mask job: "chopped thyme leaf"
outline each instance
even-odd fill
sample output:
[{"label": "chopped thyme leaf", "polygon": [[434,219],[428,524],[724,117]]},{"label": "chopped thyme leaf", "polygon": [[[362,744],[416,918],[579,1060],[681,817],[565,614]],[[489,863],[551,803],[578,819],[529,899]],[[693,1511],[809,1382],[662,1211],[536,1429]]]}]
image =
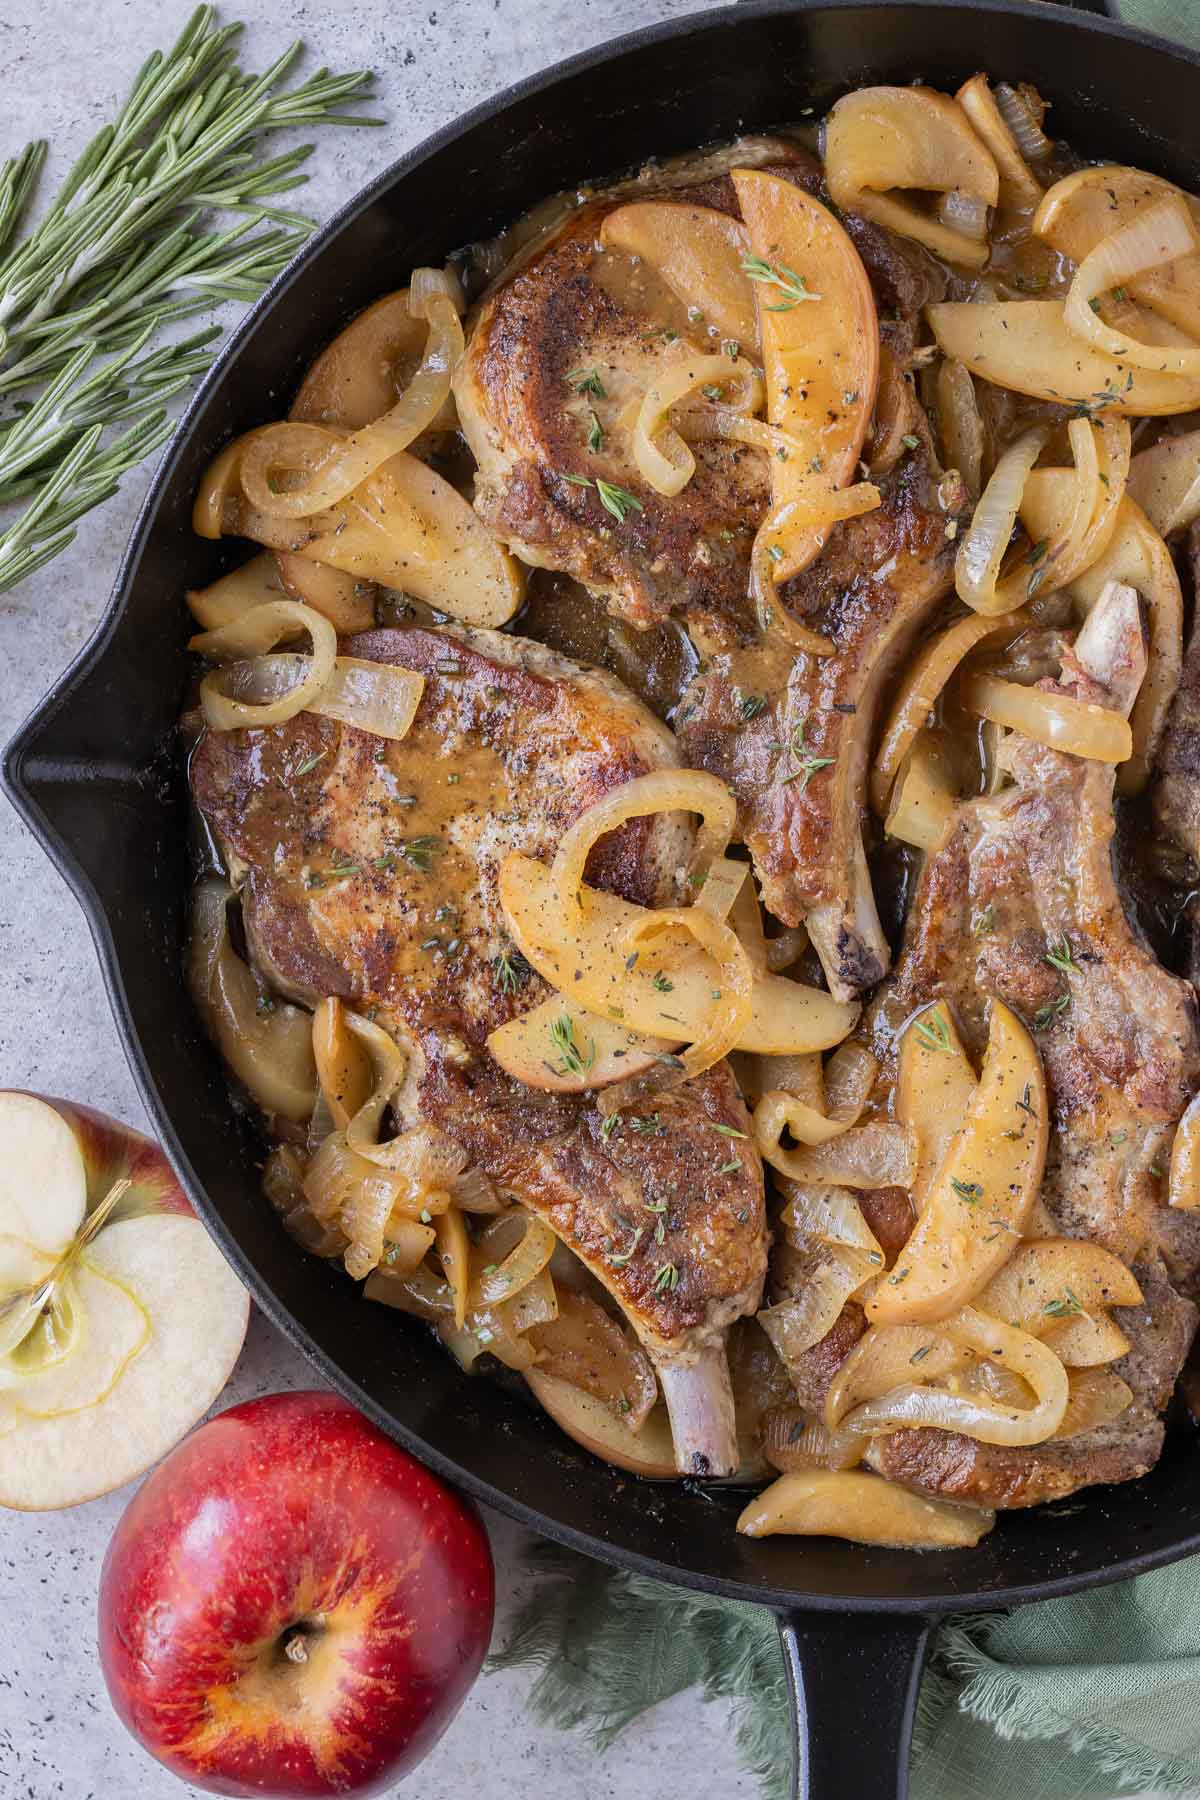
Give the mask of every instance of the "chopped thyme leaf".
[{"label": "chopped thyme leaf", "polygon": [[604,442],[604,429],[595,411],[591,410],[589,414],[589,429],[587,439],[588,449],[594,453],[600,451]]},{"label": "chopped thyme leaf", "polygon": [[914,450],[920,447],[920,437],[915,434],[909,433],[903,435],[901,439],[902,445],[910,450]]},{"label": "chopped thyme leaf", "polygon": [[783,312],[792,310],[798,304],[805,301],[820,301],[821,295],[809,291],[803,277],[784,265],[773,265],[757,255],[750,255],[742,259],[741,269],[753,282],[777,286],[785,297],[781,302],[765,307],[768,312]]},{"label": "chopped thyme leaf", "polygon": [[402,840],[391,850],[375,860],[374,867],[391,872],[396,868],[398,859],[403,859],[420,872],[428,873],[432,866],[432,855],[441,848],[441,840],[436,836],[425,835]]},{"label": "chopped thyme leaf", "polygon": [[327,748],[306,758],[297,768],[295,773],[298,778],[312,771],[329,753]]},{"label": "chopped thyme leaf", "polygon": [[708,384],[703,387],[701,391],[704,396],[714,402],[721,399],[723,392],[722,387],[716,384]]},{"label": "chopped thyme leaf", "polygon": [[1124,302],[1127,298],[1127,289],[1123,286],[1118,286],[1113,288],[1112,293],[1112,297],[1117,303]]},{"label": "chopped thyme leaf", "polygon": [[984,1195],[984,1190],[981,1184],[977,1182],[965,1182],[952,1177],[951,1185],[956,1194],[966,1203],[973,1206],[979,1203]]},{"label": "chopped thyme leaf", "polygon": [[1109,1133],[1109,1142],[1112,1147],[1118,1147],[1127,1140],[1128,1134],[1125,1130],[1120,1130]]},{"label": "chopped thyme leaf", "polygon": [[726,1124],[710,1120],[706,1121],[708,1128],[727,1138],[741,1140],[746,1140],[747,1133]]},{"label": "chopped thyme leaf", "polygon": [[1069,1287],[1065,1291],[1065,1298],[1051,1300],[1044,1308],[1045,1315],[1056,1319],[1084,1315],[1086,1310]]},{"label": "chopped thyme leaf", "polygon": [[515,994],[531,972],[529,965],[520,953],[513,949],[500,952],[493,962],[494,981],[501,992]]},{"label": "chopped thyme leaf", "polygon": [[783,560],[784,551],[779,545],[769,545],[767,553],[773,562],[779,562]]},{"label": "chopped thyme leaf", "polygon": [[582,476],[566,472],[560,471],[559,478],[573,485],[588,488],[595,486],[592,477]]},{"label": "chopped thyme leaf", "polygon": [[635,1230],[633,1240],[628,1250],[618,1255],[610,1255],[607,1259],[612,1267],[624,1267],[631,1259],[637,1249],[645,1230],[644,1226],[638,1226]]},{"label": "chopped thyme leaf", "polygon": [[767,704],[766,696],[756,695],[748,695],[741,698],[738,710],[743,721],[749,721],[755,718],[763,711]]},{"label": "chopped thyme leaf", "polygon": [[743,1167],[740,1158],[734,1157],[719,1168],[718,1174],[723,1175],[738,1171]]},{"label": "chopped thyme leaf", "polygon": [[576,393],[592,395],[597,398],[606,398],[606,392],[598,371],[594,369],[581,369],[570,372],[567,377],[567,383]]},{"label": "chopped thyme leaf", "polygon": [[1148,1171],[1151,1175],[1157,1178],[1161,1178],[1166,1173],[1160,1162],[1157,1159],[1149,1164]]},{"label": "chopped thyme leaf", "polygon": [[1018,1109],[1027,1113],[1036,1120],[1038,1115],[1030,1100],[1031,1092],[1031,1084],[1026,1083],[1022,1097],[1016,1104]]},{"label": "chopped thyme leaf", "polygon": [[1079,966],[1074,957],[1069,938],[1064,934],[1056,947],[1047,953],[1044,958],[1045,962],[1064,973],[1078,972]]},{"label": "chopped thyme leaf", "polygon": [[930,1352],[933,1346],[928,1344],[918,1348],[910,1358],[910,1364],[914,1364],[924,1359]]},{"label": "chopped thyme leaf", "polygon": [[607,1143],[620,1123],[620,1113],[614,1112],[604,1116],[601,1126],[601,1136],[603,1141]]},{"label": "chopped thyme leaf", "polygon": [[736,362],[740,355],[740,343],[733,339],[723,339],[721,345],[722,353],[731,360]]},{"label": "chopped thyme leaf", "polygon": [[952,1049],[948,1022],[936,1009],[932,1010],[914,1024],[914,1029],[918,1040],[928,1051],[950,1053]]},{"label": "chopped thyme leaf", "polygon": [[640,1135],[653,1136],[666,1135],[666,1128],[662,1126],[659,1113],[655,1113],[646,1117],[631,1117],[628,1121],[630,1129]]},{"label": "chopped thyme leaf", "polygon": [[823,458],[819,455],[815,455],[810,458],[809,466],[811,472],[821,472],[824,468],[824,463]]},{"label": "chopped thyme leaf", "polygon": [[655,972],[651,979],[651,985],[657,992],[668,993],[674,991],[674,984],[661,970]]},{"label": "chopped thyme leaf", "polygon": [[631,971],[636,966],[640,953],[635,951],[626,957],[624,966],[627,971]]},{"label": "chopped thyme leaf", "polygon": [[607,510],[619,523],[623,523],[630,511],[643,512],[644,508],[642,501],[629,491],[599,478],[595,484],[601,502]]},{"label": "chopped thyme leaf", "polygon": [[911,1272],[911,1265],[902,1270],[898,1270],[892,1275],[888,1277],[888,1285],[898,1285],[904,1281],[908,1277]]},{"label": "chopped thyme leaf", "polygon": [[1032,565],[1036,565],[1047,552],[1049,545],[1049,539],[1042,539],[1032,545],[1027,554],[1026,561]]},{"label": "chopped thyme leaf", "polygon": [[1071,1006],[1071,995],[1067,994],[1059,997],[1056,1001],[1040,1008],[1034,1016],[1034,1028],[1038,1031],[1045,1030]]},{"label": "chopped thyme leaf", "polygon": [[797,764],[796,768],[782,778],[781,785],[787,785],[799,779],[801,795],[805,792],[813,775],[822,769],[834,765],[836,758],[814,756],[807,747],[806,738],[808,719],[806,714],[792,729],[789,746],[790,752]]},{"label": "chopped thyme leaf", "polygon": [[274,1012],[276,1003],[269,995],[261,994],[256,998],[255,1007],[256,1013],[261,1016],[268,1016]]},{"label": "chopped thyme leaf", "polygon": [[659,1292],[674,1291],[679,1285],[679,1272],[675,1264],[668,1262],[661,1265],[656,1271],[653,1285]]},{"label": "chopped thyme leaf", "polygon": [[564,1013],[547,1027],[552,1044],[559,1051],[563,1065],[555,1073],[568,1073],[579,1076],[587,1072],[595,1061],[595,1041],[589,1042],[586,1054],[574,1037],[574,1028],[569,1014]]},{"label": "chopped thyme leaf", "polygon": [[976,917],[972,925],[972,934],[976,937],[986,935],[993,930],[995,921],[995,912],[994,905],[989,902]]}]

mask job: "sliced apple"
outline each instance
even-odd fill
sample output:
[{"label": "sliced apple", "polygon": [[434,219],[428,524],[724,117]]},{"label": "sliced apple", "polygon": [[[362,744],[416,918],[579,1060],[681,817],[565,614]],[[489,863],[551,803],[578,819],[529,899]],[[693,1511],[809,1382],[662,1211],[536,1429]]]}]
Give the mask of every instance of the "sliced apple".
[{"label": "sliced apple", "polygon": [[700,309],[704,324],[715,327],[721,337],[736,342],[742,349],[759,349],[759,326],[753,290],[742,266],[750,244],[745,229],[737,220],[713,208],[670,201],[648,201],[626,204],[605,216],[599,237],[603,246],[641,259],[668,285],[685,307]]},{"label": "sliced apple", "polygon": [[1087,1368],[1103,1366],[1118,1360],[1130,1351],[1130,1340],[1107,1314],[1099,1313],[1094,1316],[1072,1317],[1042,1334],[1042,1340],[1067,1368]]},{"label": "sliced apple", "polygon": [[[160,1150],[145,1137],[86,1108],[23,1094],[0,1093],[0,1161],[6,1172],[0,1191],[0,1302],[7,1302],[8,1340],[0,1364],[0,1504],[28,1510],[70,1505],[108,1491],[149,1467],[204,1412],[226,1381],[245,1336],[249,1305],[245,1291],[189,1207]],[[40,1244],[18,1235],[30,1226],[28,1195],[37,1194]]]},{"label": "sliced apple", "polygon": [[[1164,179],[1133,167],[1108,165],[1081,169],[1057,182],[1043,197],[1033,220],[1033,233],[1077,265],[1104,239],[1164,199],[1181,199],[1200,225],[1200,201]],[[1200,336],[1200,254],[1191,254],[1129,280],[1126,285],[1134,300],[1144,304],[1194,339]]]},{"label": "sliced apple", "polygon": [[[732,173],[758,274],[755,285],[767,392],[768,419],[802,444],[803,452],[771,459],[772,511],[793,503],[818,510],[854,477],[876,401],[880,358],[878,318],[869,279],[853,242],[830,209],[791,183],[761,171],[741,170]],[[789,579],[817,554],[825,538],[814,530],[799,553],[787,552],[774,571],[776,581]]]},{"label": "sliced apple", "polygon": [[542,1407],[569,1437],[600,1459],[649,1480],[679,1480],[669,1419],[664,1404],[657,1405],[636,1432],[604,1402],[578,1387],[533,1368],[525,1370],[525,1379]]},{"label": "sliced apple", "polygon": [[[530,965],[558,991],[575,995],[584,1006],[638,1032],[689,1042],[699,1041],[708,1026],[719,979],[715,962],[683,932],[663,932],[629,969],[631,935],[654,915],[618,897],[586,886],[580,890],[582,907],[565,911],[557,904],[550,868],[516,851],[501,865],[498,892],[512,938]],[[762,973],[754,981],[751,1016],[738,1048],[779,1056],[834,1047],[852,1030],[860,1008],[780,976]]]},{"label": "sliced apple", "polygon": [[1108,1370],[1087,1368],[1072,1371],[1069,1376],[1069,1398],[1062,1420],[1051,1441],[1062,1441],[1113,1423],[1129,1408],[1134,1398],[1132,1390],[1126,1382]]},{"label": "sliced apple", "polygon": [[1040,1337],[1064,1319],[1117,1306],[1138,1306],[1143,1292],[1130,1270],[1111,1252],[1092,1241],[1068,1238],[1055,1238],[1028,1242],[1020,1246],[976,1298],[976,1307]]},{"label": "sliced apple", "polygon": [[994,1512],[917,1495],[878,1476],[855,1471],[815,1469],[784,1474],[751,1501],[739,1518],[737,1528],[742,1535],[761,1537],[779,1533],[843,1538],[856,1543],[908,1549],[971,1547],[993,1528]]},{"label": "sliced apple", "polygon": [[658,1061],[675,1050],[679,1041],[640,1034],[568,1001],[561,995],[554,995],[527,1013],[492,1032],[487,1041],[491,1056],[505,1072],[526,1086],[552,1092],[575,1093],[596,1090],[650,1071]]},{"label": "sliced apple", "polygon": [[998,1000],[993,1002],[987,1051],[973,1099],[934,1176],[916,1226],[892,1273],[881,1279],[865,1308],[873,1323],[937,1320],[965,1305],[1007,1261],[1015,1236],[1019,1238],[1042,1181],[1048,1138],[1048,1109],[1041,1061],[1031,1036],[1011,1011]]},{"label": "sliced apple", "polygon": [[1041,399],[1134,417],[1174,414],[1200,407],[1200,378],[1136,368],[1083,342],[1066,327],[1062,300],[1024,300],[1016,302],[943,302],[930,305],[925,311],[940,350],[975,374],[995,384]]},{"label": "sliced apple", "polygon": [[896,1117],[915,1133],[917,1167],[914,1194],[918,1204],[943,1159],[953,1137],[960,1128],[975,1095],[976,1077],[946,1002],[939,1001],[909,1021],[900,1042],[895,1099]]},{"label": "sliced apple", "polygon": [[[1133,750],[1118,772],[1118,791],[1135,794],[1145,788],[1181,673],[1183,644],[1183,597],[1179,577],[1168,547],[1138,505],[1127,495],[1120,504],[1112,537],[1102,556],[1068,584],[1068,589],[1089,611],[1111,581],[1119,582],[1136,589],[1148,613],[1150,640],[1147,671],[1130,715]],[[1075,477],[1069,469],[1035,470],[1027,479],[1020,507],[1021,520],[1035,543],[1054,535],[1070,512]]]}]

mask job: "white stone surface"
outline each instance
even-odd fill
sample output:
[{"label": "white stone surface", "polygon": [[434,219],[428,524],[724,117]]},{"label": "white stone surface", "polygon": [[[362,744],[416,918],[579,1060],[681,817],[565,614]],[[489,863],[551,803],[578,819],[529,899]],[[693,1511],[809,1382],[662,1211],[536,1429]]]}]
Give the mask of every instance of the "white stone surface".
[{"label": "white stone surface", "polygon": [[[326,133],[297,203],[322,219],[394,157],[486,95],[566,55],[645,23],[698,10],[687,0],[329,0],[325,6],[239,0],[224,11],[246,19],[245,59],[262,68],[294,34],[310,44],[309,64],[375,68],[383,131]],[[111,1713],[95,1661],[94,1607],[100,1561],[128,1494],[121,1493],[64,1514],[0,1517],[0,1800],[173,1800],[186,1790],[131,1743]],[[730,1800],[751,1800],[758,1790],[733,1755],[726,1709],[685,1695],[634,1727],[601,1760],[577,1738],[536,1728],[523,1705],[529,1678],[508,1674],[481,1679],[448,1736],[402,1789],[413,1800],[459,1794],[481,1800],[532,1792],[562,1800],[686,1800],[698,1791]],[[147,1124],[115,1034],[83,918],[7,806],[0,802],[0,1083],[76,1097],[144,1128]],[[155,8],[125,0],[0,0],[0,158],[36,135],[50,139],[49,185],[108,116],[148,50],[171,40],[190,11],[190,0],[169,0]],[[115,501],[83,522],[72,550],[0,604],[0,744],[90,636],[105,607],[121,550],[147,483],[146,472],[128,479]],[[258,1316],[223,1404],[310,1380],[304,1361]],[[522,1594],[521,1535],[502,1517],[488,1515],[498,1567],[501,1623]]]}]

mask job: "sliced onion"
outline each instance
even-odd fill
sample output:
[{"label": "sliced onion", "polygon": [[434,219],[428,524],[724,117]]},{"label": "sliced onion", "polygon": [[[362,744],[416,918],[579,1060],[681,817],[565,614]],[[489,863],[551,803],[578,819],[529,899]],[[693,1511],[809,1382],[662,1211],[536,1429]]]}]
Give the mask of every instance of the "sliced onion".
[{"label": "sliced onion", "polygon": [[879,1065],[877,1057],[862,1044],[846,1042],[833,1051],[825,1067],[824,1076],[827,1112],[831,1118],[845,1118],[855,1123],[865,1108],[878,1074]]},{"label": "sliced onion", "polygon": [[817,1244],[829,1245],[855,1250],[876,1271],[882,1268],[885,1260],[880,1246],[853,1194],[840,1187],[788,1183],[786,1190],[790,1196],[780,1217],[789,1241],[802,1250]]},{"label": "sliced onion", "polygon": [[920,732],[925,728],[941,694],[968,653],[992,634],[1018,630],[1028,617],[1024,612],[1015,611],[990,617],[973,614],[956,622],[926,644],[905,672],[883,731],[870,779],[871,801],[879,817],[886,815],[889,797],[900,768]]},{"label": "sliced onion", "polygon": [[[493,1259],[472,1276],[467,1305],[476,1309],[512,1299],[547,1266],[553,1253],[556,1241],[553,1231],[541,1218],[522,1209],[517,1215],[523,1226],[519,1241],[501,1261],[494,1261],[497,1240],[486,1235],[480,1240],[480,1251],[491,1251]],[[501,1215],[505,1221],[513,1215]]]},{"label": "sliced onion", "polygon": [[205,631],[216,629],[240,617],[258,606],[284,597],[281,583],[274,557],[264,551],[203,589],[186,591],[185,597],[189,610]]},{"label": "sliced onion", "polygon": [[935,207],[935,215],[939,222],[950,230],[983,244],[987,237],[989,208],[986,202],[978,196],[953,190],[940,196]]},{"label": "sliced onion", "polygon": [[586,809],[561,839],[550,874],[554,898],[563,911],[579,910],[586,863],[594,843],[632,818],[676,811],[699,813],[702,821],[690,868],[695,877],[702,878],[715,858],[723,856],[733,834],[738,809],[732,791],[715,776],[697,770],[659,769],[617,786]]},{"label": "sliced onion", "polygon": [[779,1172],[800,1183],[866,1189],[890,1186],[911,1187],[915,1176],[915,1148],[912,1134],[904,1127],[885,1120],[851,1128],[821,1146],[787,1151],[777,1145],[768,1153],[760,1147],[761,1153]]},{"label": "sliced onion", "polygon": [[1200,374],[1200,345],[1182,347],[1141,342],[1130,333],[1110,326],[1091,303],[1142,274],[1200,250],[1200,241],[1183,197],[1167,197],[1135,215],[1129,222],[1100,240],[1079,265],[1066,298],[1064,317],[1069,330],[1092,345],[1134,367],[1189,376]]},{"label": "sliced onion", "polygon": [[451,1189],[452,1202],[463,1211],[474,1214],[497,1214],[504,1210],[505,1204],[493,1180],[478,1166],[466,1169],[457,1179]]},{"label": "sliced onion", "polygon": [[806,453],[805,445],[799,438],[780,427],[727,405],[715,403],[685,410],[679,418],[679,432],[689,442],[719,439],[740,442],[771,455],[802,458]]},{"label": "sliced onion", "polygon": [[830,1432],[821,1421],[809,1418],[797,1407],[773,1408],[764,1415],[762,1439],[765,1454],[774,1466],[784,1472],[809,1468],[840,1470],[856,1467],[861,1460],[867,1440],[858,1433],[842,1431]]},{"label": "sliced onion", "polygon": [[1171,1154],[1168,1203],[1171,1208],[1185,1211],[1200,1210],[1200,1095],[1196,1095],[1188,1105],[1177,1127]]},{"label": "sliced onion", "polygon": [[1048,427],[1036,427],[1028,431],[1002,454],[983,492],[957,552],[955,570],[955,585],[960,598],[977,613],[993,617],[1007,610],[1012,602],[996,590],[1001,568],[1017,519],[1025,482],[1048,438]]},{"label": "sliced onion", "polygon": [[860,1252],[833,1247],[812,1260],[797,1294],[758,1312],[757,1319],[784,1365],[790,1372],[811,1348],[822,1341],[835,1325],[849,1299],[878,1273]]},{"label": "sliced onion", "polygon": [[845,1418],[857,1408],[907,1386],[922,1388],[963,1370],[972,1359],[968,1350],[949,1339],[935,1326],[896,1324],[869,1328],[836,1371],[825,1395],[824,1422],[828,1430],[837,1430]]},{"label": "sliced onion", "polygon": [[222,692],[220,670],[204,678],[200,691],[201,705],[210,728],[221,730],[261,727],[284,722],[306,708],[327,686],[336,661],[337,635],[329,621],[310,608],[289,600],[276,600],[250,610],[217,629],[192,637],[188,649],[219,661],[260,655],[281,640],[307,630],[312,642],[312,657],[297,660],[305,665],[299,680],[280,697],[260,705],[230,698]]},{"label": "sliced onion", "polygon": [[669,497],[679,493],[695,473],[695,460],[684,439],[668,420],[671,408],[691,398],[705,386],[737,380],[745,390],[745,411],[754,410],[762,404],[763,388],[760,374],[744,366],[732,372],[727,356],[692,356],[669,364],[658,373],[641,404],[632,437],[632,456],[640,474],[657,492]]},{"label": "sliced onion", "polygon": [[1121,764],[1132,755],[1133,740],[1129,723],[1119,712],[1057,692],[1022,686],[985,672],[968,676],[961,685],[960,697],[967,710],[1056,750],[1108,764]]},{"label": "sliced onion", "polygon": [[981,491],[984,450],[984,430],[972,375],[965,365],[953,358],[946,357],[938,369],[936,387],[939,426],[944,460],[947,467],[957,469],[969,493],[976,497]]},{"label": "sliced onion", "polygon": [[[448,278],[435,270],[415,271],[409,295],[410,312],[428,322],[428,337],[419,367],[399,400],[381,417],[314,457],[312,427],[288,422],[265,428],[247,448],[241,462],[241,485],[254,508],[270,516],[297,519],[334,505],[378,470],[392,456],[404,450],[437,419],[449,397],[452,378],[465,350],[462,328]],[[281,467],[305,472],[307,481],[280,491],[271,484],[272,472]]]},{"label": "sliced onion", "polygon": [[312,1023],[312,1045],[318,1080],[334,1128],[344,1132],[352,1118],[369,1099],[374,1085],[374,1072],[370,1059],[346,1024],[343,1003],[337,996],[331,996],[321,1001],[314,1011]]},{"label": "sliced onion", "polygon": [[809,946],[810,940],[807,928],[801,925],[787,928],[765,941],[766,967],[769,972],[780,972],[791,968]]},{"label": "sliced onion", "polygon": [[1022,156],[1035,163],[1044,161],[1052,154],[1053,145],[1042,129],[1041,120],[1029,98],[1031,91],[1023,84],[1018,90],[1002,82],[995,91],[997,107]]},{"label": "sliced onion", "polygon": [[548,1266],[529,1281],[505,1308],[513,1329],[517,1334],[523,1334],[536,1327],[554,1323],[559,1316],[559,1304],[552,1274]]},{"label": "sliced onion", "polygon": [[736,931],[736,924],[730,916],[740,893],[750,882],[750,864],[719,855],[709,864],[704,880],[694,904],[719,923],[729,919]]},{"label": "sliced onion", "polygon": [[260,990],[250,970],[234,950],[229,932],[228,909],[233,890],[224,882],[212,879],[201,882],[193,893],[187,959],[187,980],[194,1003],[226,1063],[262,1107],[294,1122],[304,1122],[312,1112],[316,1096],[316,1075],[313,1060],[309,1014],[280,1000],[267,1012],[259,1010]]},{"label": "sliced onion", "polygon": [[[425,676],[393,665],[339,656],[323,688],[302,710],[333,719],[392,742],[402,740],[411,728],[425,685]],[[206,678],[201,688],[201,703],[206,722],[214,730],[237,729],[245,723],[240,710],[252,705],[266,713],[275,704],[288,703],[306,679],[311,659],[294,653],[254,657],[231,665]]]},{"label": "sliced onion", "polygon": [[764,1093],[754,1111],[755,1135],[761,1154],[771,1160],[778,1152],[785,1157],[788,1153],[779,1151],[780,1139],[786,1128],[799,1143],[808,1146],[817,1146],[828,1142],[849,1128],[853,1120],[829,1118],[816,1108],[781,1090]]},{"label": "sliced onion", "polygon": [[[965,1349],[987,1359],[999,1361],[1009,1374],[1020,1377],[1032,1390],[1036,1401],[1032,1408],[1014,1408],[908,1383],[848,1412],[844,1422],[851,1428],[873,1433],[881,1430],[928,1427],[962,1433],[983,1442],[1024,1447],[1047,1441],[1061,1425],[1069,1394],[1066,1371],[1054,1353],[1029,1334],[967,1307],[940,1323],[936,1334],[953,1348]],[[933,1362],[939,1353],[934,1347],[927,1360]],[[834,1417],[832,1424],[842,1423],[842,1417]]]}]

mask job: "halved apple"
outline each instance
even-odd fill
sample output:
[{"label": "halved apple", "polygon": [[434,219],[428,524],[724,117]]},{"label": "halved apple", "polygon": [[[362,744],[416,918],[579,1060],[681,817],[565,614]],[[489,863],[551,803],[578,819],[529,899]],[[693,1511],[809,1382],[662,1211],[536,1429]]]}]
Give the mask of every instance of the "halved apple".
[{"label": "halved apple", "polygon": [[752,286],[742,266],[750,245],[745,229],[737,220],[713,208],[674,201],[632,202],[608,214],[601,225],[600,239],[603,246],[637,257],[651,267],[687,308],[697,308],[723,338],[734,342],[742,349],[759,349],[759,328]]},{"label": "halved apple", "polygon": [[486,1043],[493,1058],[505,1072],[524,1085],[552,1092],[575,1093],[595,1090],[648,1072],[656,1063],[676,1049],[679,1041],[640,1034],[568,1001],[557,993],[535,1008],[492,1032]]},{"label": "halved apple", "polygon": [[881,1279],[865,1310],[873,1323],[923,1322],[940,1319],[967,1303],[1003,1265],[1022,1230],[1041,1183],[1048,1140],[1048,1107],[1041,1061],[1031,1036],[1011,1011],[998,1000],[993,1002],[987,1050],[973,1099],[934,1176],[915,1229],[891,1274]]},{"label": "halved apple", "polygon": [[8,1329],[0,1333],[0,1504],[31,1511],[69,1505],[97,1496],[140,1474],[194,1424],[222,1388],[240,1351],[248,1318],[248,1295],[190,1208],[159,1148],[140,1134],[82,1106],[17,1092],[0,1092],[0,1315]]}]

